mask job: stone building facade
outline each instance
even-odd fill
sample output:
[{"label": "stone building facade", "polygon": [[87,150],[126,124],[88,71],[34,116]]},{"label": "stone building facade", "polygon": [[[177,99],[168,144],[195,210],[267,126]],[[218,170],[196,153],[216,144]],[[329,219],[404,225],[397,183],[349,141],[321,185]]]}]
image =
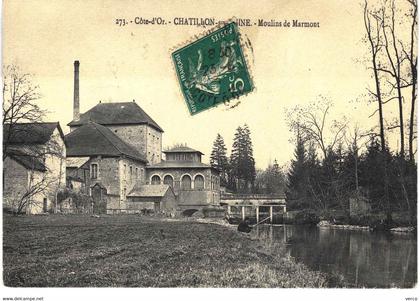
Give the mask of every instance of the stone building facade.
[{"label": "stone building facade", "polygon": [[199,151],[186,147],[177,147],[163,152],[166,154],[166,160],[161,163],[147,166],[147,177],[148,183],[152,185],[161,184],[166,184],[171,186],[178,197],[180,208],[200,208],[211,205],[218,205],[220,200],[220,179],[218,171],[208,165],[201,162],[201,157],[203,154]]},{"label": "stone building facade", "polygon": [[[178,208],[199,208],[211,205],[218,205],[220,194],[220,185],[218,172],[210,166],[201,162],[202,153],[186,147],[171,149],[162,153],[162,139],[163,129],[135,102],[99,103],[85,113],[80,114],[78,89],[79,71],[79,62],[75,61],[75,68],[74,113],[73,120],[68,124],[71,132],[66,137],[69,159],[86,158],[86,162],[75,167],[69,167],[68,179],[75,184],[83,177],[85,182],[81,186],[87,187],[92,196],[92,187],[106,204],[107,210],[126,210],[136,207],[131,202],[140,198],[152,200],[160,199],[160,208],[170,208],[165,204],[171,204],[172,194]],[[160,191],[161,195],[156,195],[156,187],[145,187],[152,185],[163,185]],[[90,172],[86,180],[86,171]],[[166,154],[166,161],[161,157]],[[141,196],[134,194],[141,191]],[[168,187],[172,193],[166,191]],[[142,205],[137,203],[137,207]]]},{"label": "stone building facade", "polygon": [[3,143],[7,143],[5,150],[7,156],[3,163],[3,208],[14,211],[23,206],[22,211],[28,214],[35,214],[54,210],[56,195],[59,190],[65,187],[66,158],[66,149],[64,141],[64,135],[58,122],[48,122],[44,123],[24,123],[14,124],[11,131],[8,125],[4,125],[3,130]]},{"label": "stone building facade", "polygon": [[[90,122],[74,130],[65,137],[67,148],[67,159],[81,158],[85,158],[86,162],[79,167],[69,167],[67,177],[71,179],[83,180],[88,194],[92,196],[92,188],[98,185],[104,192],[99,198],[93,200],[95,205],[109,209],[126,209],[127,194],[132,190],[137,183],[143,183],[145,179],[146,158],[121,139],[107,127],[92,122]],[[98,205],[102,202],[106,202],[106,206]]]}]

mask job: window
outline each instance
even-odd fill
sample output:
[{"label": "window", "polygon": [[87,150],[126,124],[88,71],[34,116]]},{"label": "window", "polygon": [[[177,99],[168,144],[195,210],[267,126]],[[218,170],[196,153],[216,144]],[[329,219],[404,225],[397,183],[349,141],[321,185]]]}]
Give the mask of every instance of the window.
[{"label": "window", "polygon": [[173,180],[172,176],[168,175],[167,174],[164,178],[164,179],[163,183],[168,185],[173,188]]},{"label": "window", "polygon": [[161,181],[160,177],[158,175],[154,175],[151,180],[151,184],[154,185],[159,185]]},{"label": "window", "polygon": [[182,190],[191,190],[191,177],[188,175],[184,175],[182,178],[181,182],[181,186]]},{"label": "window", "polygon": [[204,177],[200,175],[197,175],[194,180],[194,188],[197,190],[203,190],[204,188]]},{"label": "window", "polygon": [[135,176],[137,180],[139,176],[138,172],[138,168],[136,166],[135,171]]},{"label": "window", "polygon": [[91,178],[93,179],[97,179],[98,177],[98,164],[94,163],[96,164],[91,164]]},{"label": "window", "polygon": [[130,178],[130,182],[132,180],[133,170],[132,166],[129,167],[130,175],[129,173]]}]

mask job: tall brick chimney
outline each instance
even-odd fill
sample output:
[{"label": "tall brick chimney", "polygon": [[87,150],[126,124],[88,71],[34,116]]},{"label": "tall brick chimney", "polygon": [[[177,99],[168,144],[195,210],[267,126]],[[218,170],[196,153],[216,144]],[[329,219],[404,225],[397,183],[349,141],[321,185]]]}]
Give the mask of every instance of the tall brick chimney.
[{"label": "tall brick chimney", "polygon": [[79,120],[80,116],[80,109],[79,90],[79,66],[80,64],[78,60],[74,61],[74,94],[73,113],[73,120]]}]

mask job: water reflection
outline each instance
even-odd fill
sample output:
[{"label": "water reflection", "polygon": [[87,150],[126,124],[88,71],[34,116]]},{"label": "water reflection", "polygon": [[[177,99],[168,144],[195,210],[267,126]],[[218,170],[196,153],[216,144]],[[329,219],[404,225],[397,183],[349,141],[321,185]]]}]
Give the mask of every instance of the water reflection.
[{"label": "water reflection", "polygon": [[336,275],[342,275],[349,286],[366,287],[413,287],[417,281],[417,247],[416,236],[411,234],[398,234],[361,231],[355,231],[339,229],[331,229],[306,226],[261,226],[252,231],[252,235],[260,238],[267,243],[268,247],[275,248],[286,248],[286,252],[300,262],[304,263],[312,269],[321,271]]}]

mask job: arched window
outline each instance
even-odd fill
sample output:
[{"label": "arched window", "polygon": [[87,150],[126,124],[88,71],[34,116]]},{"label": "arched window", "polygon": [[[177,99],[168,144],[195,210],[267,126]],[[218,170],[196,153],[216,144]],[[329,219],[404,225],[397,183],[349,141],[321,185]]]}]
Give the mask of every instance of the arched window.
[{"label": "arched window", "polygon": [[151,184],[154,185],[159,185],[161,183],[161,179],[158,175],[154,175],[151,180]]},{"label": "arched window", "polygon": [[197,190],[203,190],[204,188],[204,179],[202,175],[197,175],[194,180],[194,188]]},{"label": "arched window", "polygon": [[172,176],[168,175],[167,174],[164,178],[164,179],[163,183],[168,185],[173,188],[173,180]]},{"label": "arched window", "polygon": [[182,177],[181,184],[181,189],[184,190],[191,190],[191,179],[189,175],[185,175]]}]

